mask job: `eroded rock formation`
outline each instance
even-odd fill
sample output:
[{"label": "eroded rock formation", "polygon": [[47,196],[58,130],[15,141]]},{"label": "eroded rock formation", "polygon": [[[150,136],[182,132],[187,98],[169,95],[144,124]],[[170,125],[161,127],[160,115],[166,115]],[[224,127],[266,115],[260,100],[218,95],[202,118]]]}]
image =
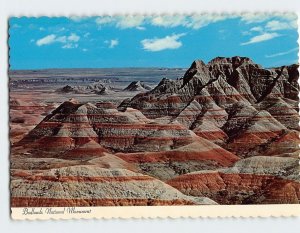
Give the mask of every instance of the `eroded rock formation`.
[{"label": "eroded rock formation", "polygon": [[148,85],[140,81],[135,81],[131,83],[123,90],[126,91],[137,91],[144,92],[148,90],[149,90],[153,89]]},{"label": "eroded rock formation", "polygon": [[[175,80],[164,79],[151,91],[139,94],[130,100],[127,100],[120,104],[119,109],[134,108],[140,110],[147,118],[154,119],[164,117],[169,117],[170,121],[177,121],[200,136],[220,145],[242,157],[252,156],[256,147],[263,144],[267,147],[269,143],[287,134],[291,134],[295,130],[299,130],[298,99],[298,65],[285,66],[277,68],[265,69],[248,58],[244,57],[236,57],[228,58],[218,57],[206,64],[199,60],[195,61],[181,79]],[[259,154],[265,153],[261,147]]]},{"label": "eroded rock formation", "polygon": [[[164,205],[300,203],[299,155],[298,74],[298,65],[266,69],[244,57],[236,57],[228,58],[218,57],[206,64],[199,60],[194,62],[181,79],[174,80],[163,78],[154,89],[150,89],[140,82],[133,82],[124,90],[142,92],[131,98],[124,99],[120,106],[100,100],[94,103],[82,102],[72,99],[63,103],[48,114],[25,137],[12,145],[11,168],[11,181],[12,207],[31,206]],[[85,87],[83,92],[110,95],[110,89],[101,85]],[[26,106],[19,101],[11,99],[12,111],[18,111]],[[82,89],[66,86],[59,90],[68,93],[77,93]],[[23,124],[22,114],[12,119],[15,124]]]}]

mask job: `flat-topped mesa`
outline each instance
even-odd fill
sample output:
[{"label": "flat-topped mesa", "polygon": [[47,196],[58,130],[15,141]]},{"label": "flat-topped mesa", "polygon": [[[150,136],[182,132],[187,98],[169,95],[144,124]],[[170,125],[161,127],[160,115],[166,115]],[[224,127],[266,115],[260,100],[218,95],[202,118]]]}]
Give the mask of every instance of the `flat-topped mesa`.
[{"label": "flat-topped mesa", "polygon": [[95,94],[102,95],[111,94],[114,92],[112,87],[110,86],[106,83],[102,83],[96,82],[97,83],[92,83],[87,85],[83,85],[73,86],[67,85],[56,90],[57,93],[65,93],[84,94]]}]

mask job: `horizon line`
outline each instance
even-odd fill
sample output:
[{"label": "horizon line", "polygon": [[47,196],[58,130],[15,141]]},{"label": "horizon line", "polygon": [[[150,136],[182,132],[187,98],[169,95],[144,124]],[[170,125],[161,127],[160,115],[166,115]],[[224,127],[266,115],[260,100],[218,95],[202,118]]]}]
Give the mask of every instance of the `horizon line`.
[{"label": "horizon line", "polygon": [[164,67],[152,66],[146,67],[140,66],[142,67],[60,67],[42,68],[38,68],[20,69],[10,69],[9,67],[8,71],[32,71],[37,70],[35,71],[50,70],[55,70],[72,69],[109,69],[187,69],[190,67]]},{"label": "horizon line", "polygon": [[[20,69],[12,69],[8,68],[8,72],[11,71],[33,71],[54,70],[61,70],[66,69],[64,70],[79,69],[103,69],[187,69],[190,67],[160,67],[156,66],[142,67],[144,66],[138,67],[138,66],[136,67],[60,67],[42,68],[38,68]],[[272,66],[266,67],[262,65],[261,66],[266,69],[277,68],[285,66],[295,65],[299,65],[299,61],[296,63],[291,63],[283,65],[276,66]],[[261,64],[255,63],[256,64],[260,65]]]}]

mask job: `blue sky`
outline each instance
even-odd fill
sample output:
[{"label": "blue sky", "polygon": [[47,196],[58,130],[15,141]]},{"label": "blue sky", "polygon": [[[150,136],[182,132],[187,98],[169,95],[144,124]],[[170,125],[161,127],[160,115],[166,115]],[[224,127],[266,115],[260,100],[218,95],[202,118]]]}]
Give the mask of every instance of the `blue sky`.
[{"label": "blue sky", "polygon": [[291,13],[263,14],[244,13],[240,15],[226,14],[170,15],[160,15],[152,16],[134,15],[90,17],[61,17],[51,18],[47,17],[31,18],[22,17],[18,18],[14,17],[9,19],[10,69],[74,68],[147,67],[189,67],[193,60],[200,59],[206,62],[217,56],[247,56],[266,67],[286,65],[298,62],[298,49],[297,16]]}]

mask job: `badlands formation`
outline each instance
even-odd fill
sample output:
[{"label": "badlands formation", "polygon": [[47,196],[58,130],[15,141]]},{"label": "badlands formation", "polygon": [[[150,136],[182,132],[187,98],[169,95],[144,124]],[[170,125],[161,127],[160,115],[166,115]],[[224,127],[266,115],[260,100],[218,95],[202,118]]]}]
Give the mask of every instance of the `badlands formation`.
[{"label": "badlands formation", "polygon": [[141,92],[153,89],[148,85],[140,81],[135,81],[131,83],[123,90],[128,91],[139,91]]},{"label": "badlands formation", "polygon": [[[11,150],[11,202],[13,207],[36,206],[99,206],[132,205],[190,205],[213,204],[292,204],[300,202],[299,152],[298,77],[298,65],[266,69],[245,57],[222,58],[218,57],[206,64],[199,60],[194,62],[181,79],[163,78],[153,90],[141,82],[133,82],[123,91],[135,91],[139,92],[132,98],[126,98],[118,106],[114,103],[100,101],[96,103],[84,102],[73,99],[64,102],[51,111],[33,128],[23,137],[13,143]],[[95,86],[78,88],[65,86],[57,92],[98,92],[107,87],[100,84]],[[14,101],[10,104],[17,110],[18,102]],[[23,118],[13,117],[14,122]]]}]

